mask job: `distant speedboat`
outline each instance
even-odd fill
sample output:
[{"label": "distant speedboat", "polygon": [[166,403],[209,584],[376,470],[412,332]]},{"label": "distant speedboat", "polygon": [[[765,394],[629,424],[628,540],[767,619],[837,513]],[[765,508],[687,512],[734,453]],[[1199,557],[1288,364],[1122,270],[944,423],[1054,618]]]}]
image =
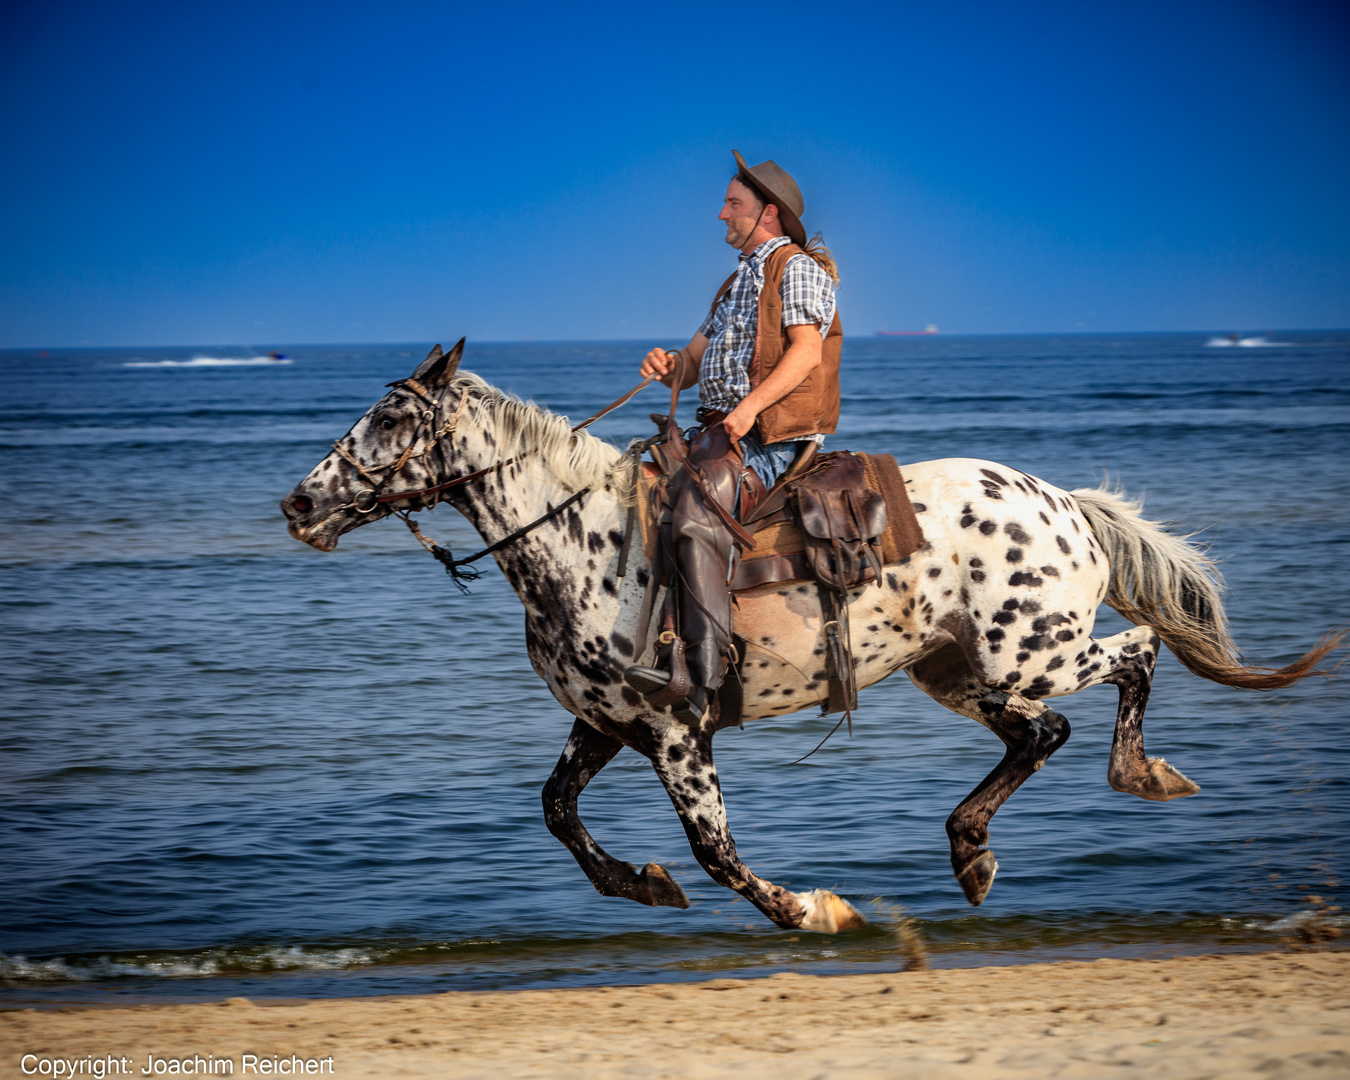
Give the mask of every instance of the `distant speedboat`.
[{"label": "distant speedboat", "polygon": [[1292,343],[1269,341],[1264,335],[1258,335],[1243,337],[1237,333],[1231,333],[1227,335],[1212,337],[1206,343],[1206,347],[1237,348],[1257,348],[1283,346]]},{"label": "distant speedboat", "polygon": [[929,323],[923,330],[909,331],[899,331],[879,330],[875,332],[879,336],[904,336],[935,335],[939,333],[938,325]]}]

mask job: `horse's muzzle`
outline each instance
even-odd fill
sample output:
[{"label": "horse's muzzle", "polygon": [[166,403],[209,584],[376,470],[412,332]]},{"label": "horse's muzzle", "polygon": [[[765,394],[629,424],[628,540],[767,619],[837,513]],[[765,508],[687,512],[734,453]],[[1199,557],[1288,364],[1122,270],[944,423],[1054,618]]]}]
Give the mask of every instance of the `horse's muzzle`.
[{"label": "horse's muzzle", "polygon": [[295,489],[281,501],[280,508],[288,523],[288,532],[294,538],[324,552],[335,550],[342,529],[336,520],[339,515],[334,511],[324,513],[317,511],[314,500],[299,489]]}]

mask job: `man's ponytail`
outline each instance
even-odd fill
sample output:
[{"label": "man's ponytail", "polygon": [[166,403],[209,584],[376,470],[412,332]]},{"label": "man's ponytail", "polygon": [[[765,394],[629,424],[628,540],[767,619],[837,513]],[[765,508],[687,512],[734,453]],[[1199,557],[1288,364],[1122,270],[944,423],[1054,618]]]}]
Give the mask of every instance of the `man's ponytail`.
[{"label": "man's ponytail", "polygon": [[803,247],[803,252],[819,265],[837,286],[840,280],[837,266],[829,249],[824,245],[821,233],[817,232]]}]

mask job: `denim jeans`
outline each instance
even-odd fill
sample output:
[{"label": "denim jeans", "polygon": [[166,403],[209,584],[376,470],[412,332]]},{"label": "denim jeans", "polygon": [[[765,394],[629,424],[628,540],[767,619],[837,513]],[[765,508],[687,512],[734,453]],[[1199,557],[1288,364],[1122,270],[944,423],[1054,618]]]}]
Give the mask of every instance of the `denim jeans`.
[{"label": "denim jeans", "polygon": [[780,442],[766,446],[752,433],[747,433],[739,442],[745,464],[759,476],[767,488],[771,488],[796,459],[808,440]]}]

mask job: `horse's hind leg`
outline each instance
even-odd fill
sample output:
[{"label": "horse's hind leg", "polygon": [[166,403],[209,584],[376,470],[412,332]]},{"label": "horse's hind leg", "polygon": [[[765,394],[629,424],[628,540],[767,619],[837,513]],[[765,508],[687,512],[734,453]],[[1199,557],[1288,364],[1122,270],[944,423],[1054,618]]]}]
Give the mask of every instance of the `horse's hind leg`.
[{"label": "horse's hind leg", "polygon": [[1113,789],[1153,801],[1165,801],[1197,793],[1200,787],[1161,758],[1147,758],[1144,751],[1142,724],[1160,644],[1159,635],[1149,626],[1139,626],[1099,642],[1093,642],[1075,658],[1079,673],[1077,690],[1101,683],[1117,685],[1120,694],[1116,726],[1108,771],[1108,781]]},{"label": "horse's hind leg", "polygon": [[746,898],[782,928],[831,933],[867,925],[865,919],[846,901],[825,889],[797,894],[758,877],[739,859],[729,827],[711,747],[713,728],[706,720],[699,729],[674,723],[659,734],[650,758],[679,815],[695,857],[713,880]]},{"label": "horse's hind leg", "polygon": [[1071,730],[1067,719],[1040,703],[1010,692],[990,688],[978,680],[961,647],[952,643],[906,669],[913,682],[941,704],[988,727],[1006,744],[1005,757],[948,817],[946,828],[950,840],[952,868],[970,904],[978,906],[986,897],[998,867],[992,852],[987,848],[991,818],[1010,795],[1068,739]]},{"label": "horse's hind leg", "polygon": [[577,719],[561,756],[543,790],[543,804],[547,827],[568,849],[602,895],[624,897],[652,906],[689,907],[689,901],[680,887],[658,864],[648,863],[639,871],[634,865],[615,859],[596,843],[580,819],[577,807],[578,797],[592,777],[608,764],[623,746],[620,741],[598,731],[581,719]]}]

